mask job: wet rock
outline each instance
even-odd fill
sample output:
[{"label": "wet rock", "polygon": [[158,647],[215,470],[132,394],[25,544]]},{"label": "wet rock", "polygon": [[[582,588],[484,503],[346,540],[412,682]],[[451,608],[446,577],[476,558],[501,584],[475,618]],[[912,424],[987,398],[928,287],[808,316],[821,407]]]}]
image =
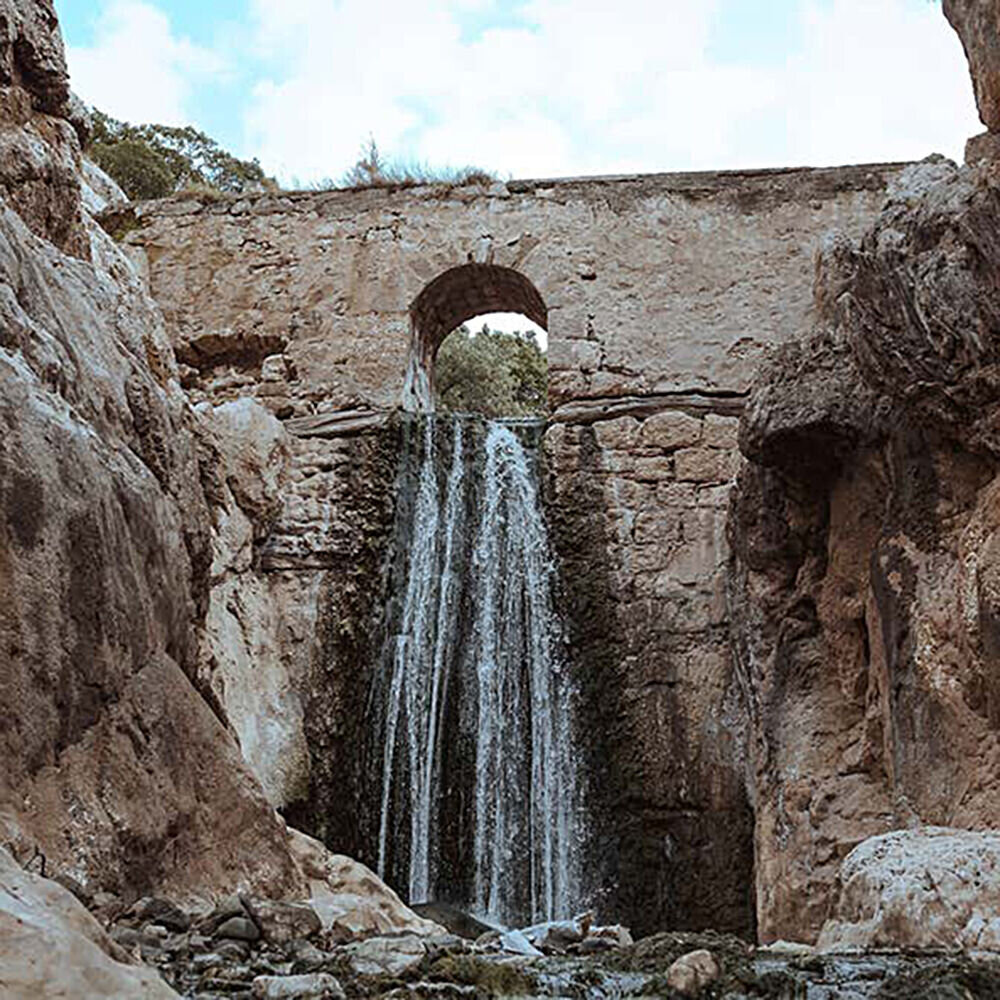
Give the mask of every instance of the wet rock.
[{"label": "wet rock", "polygon": [[231,916],[220,925],[215,932],[217,937],[221,937],[249,941],[257,941],[260,936],[260,931],[256,924],[249,917],[239,916]]},{"label": "wet rock", "polygon": [[346,995],[338,980],[326,973],[307,975],[273,976],[258,976],[253,981],[251,995],[256,1000],[344,1000]]},{"label": "wet rock", "polygon": [[568,946],[580,943],[585,938],[589,923],[589,916],[585,922],[579,919],[555,921],[524,928],[522,932],[526,939],[534,946],[544,952],[557,951],[564,951]]},{"label": "wet rock", "polygon": [[667,972],[667,984],[673,989],[685,996],[693,997],[719,977],[720,968],[712,953],[701,948],[682,956],[671,965]]},{"label": "wet rock", "polygon": [[524,932],[517,930],[500,933],[499,942],[501,949],[509,953],[530,956],[541,956],[542,952],[531,942]]},{"label": "wet rock", "polygon": [[256,899],[249,899],[246,904],[250,915],[259,928],[264,939],[270,943],[282,944],[298,939],[305,939],[319,932],[322,928],[322,924],[316,912],[309,906],[304,904]]},{"label": "wet rock", "polygon": [[435,902],[412,904],[410,908],[419,916],[437,923],[452,933],[469,940],[475,940],[482,935],[494,929],[489,925],[484,923],[465,911],[445,903]]},{"label": "wet rock", "polygon": [[426,955],[426,949],[422,940],[415,935],[409,934],[396,937],[377,937],[345,946],[340,953],[346,957],[353,971],[359,975],[374,975],[399,976],[420,966]]},{"label": "wet rock", "polygon": [[611,947],[622,948],[634,944],[630,929],[622,925],[609,925],[605,926],[590,927],[583,943],[585,945],[592,943],[606,944]]},{"label": "wet rock", "polygon": [[935,828],[901,831],[866,839],[845,858],[840,872],[837,897],[833,913],[820,935],[819,948],[825,951],[866,951],[890,948],[925,949],[1000,950],[1000,834]]}]

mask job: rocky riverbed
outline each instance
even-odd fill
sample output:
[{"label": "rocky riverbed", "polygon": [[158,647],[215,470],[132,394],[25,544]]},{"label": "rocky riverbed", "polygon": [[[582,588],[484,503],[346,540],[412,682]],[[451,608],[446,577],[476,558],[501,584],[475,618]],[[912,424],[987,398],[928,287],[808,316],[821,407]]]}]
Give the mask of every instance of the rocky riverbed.
[{"label": "rocky riverbed", "polygon": [[487,932],[473,941],[450,933],[377,935],[349,941],[342,930],[325,930],[317,914],[309,906],[234,896],[207,914],[189,914],[165,900],[145,898],[110,922],[110,937],[134,959],[153,967],[180,996],[197,1000],[228,1000],[232,998],[381,998],[539,997],[593,1000],[639,997],[803,1000],[978,1000],[1000,996],[1000,956],[938,953],[823,954],[805,946],[780,944],[759,949],[732,935],[663,933],[623,946],[584,934],[529,936],[544,947],[545,954],[512,954],[499,932]]}]

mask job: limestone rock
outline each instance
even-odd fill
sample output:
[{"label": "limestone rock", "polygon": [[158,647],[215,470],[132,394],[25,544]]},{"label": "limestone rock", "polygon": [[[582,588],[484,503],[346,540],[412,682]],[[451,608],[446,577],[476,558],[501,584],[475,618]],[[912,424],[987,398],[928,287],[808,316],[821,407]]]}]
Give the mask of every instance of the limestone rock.
[{"label": "limestone rock", "polygon": [[111,1000],[128,1000],[140,996],[154,1000],[166,1000],[178,997],[153,970],[124,964],[124,955],[110,940],[96,921],[68,891],[51,881],[23,871],[6,851],[0,848],[0,980],[6,1000],[52,1000],[67,997],[102,997]]},{"label": "limestone rock", "polygon": [[1000,750],[996,741],[999,589],[996,503],[1000,485],[1000,289],[1000,190],[988,175],[935,157],[901,171],[879,217],[859,243],[832,240],[818,264],[815,327],[774,354],[750,394],[739,437],[747,459],[732,497],[727,533],[732,549],[728,593],[755,794],[757,907],[761,939],[815,940],[829,912],[840,862],[862,840],[906,826],[946,824],[982,829],[1000,826]]},{"label": "limestone rock", "polygon": [[1000,950],[1000,834],[931,827],[897,832],[870,838],[859,845],[845,858],[841,866],[834,909],[819,938],[818,949],[835,952],[898,949]]},{"label": "limestone rock", "polygon": [[241,941],[256,941],[261,935],[260,930],[254,921],[248,917],[234,915],[223,921],[215,931],[216,936]]},{"label": "limestone rock", "polygon": [[322,922],[324,930],[347,940],[374,934],[405,933],[430,936],[448,933],[440,925],[420,917],[402,903],[398,896],[365,866],[347,857],[332,854],[319,842],[297,831],[289,830],[289,843],[292,854],[303,876],[311,887],[310,905]]},{"label": "limestone rock", "polygon": [[170,901],[165,899],[154,897],[145,897],[132,906],[130,915],[143,922],[158,924],[170,930],[181,932],[186,931],[191,925],[191,917]]},{"label": "limestone rock", "polygon": [[105,211],[119,209],[128,202],[127,197],[114,180],[85,155],[81,160],[82,195],[84,208],[95,218]]},{"label": "limestone rock", "polygon": [[399,976],[419,966],[426,955],[426,946],[419,937],[412,935],[402,935],[393,937],[374,937],[347,945],[342,951],[356,975],[370,975]]},{"label": "limestone rock", "polygon": [[273,901],[262,899],[252,898],[247,901],[251,917],[260,929],[264,939],[271,943],[282,944],[312,936],[322,930],[322,923],[314,910],[306,904]]},{"label": "limestone rock", "polygon": [[967,56],[981,121],[992,131],[1000,131],[1000,13],[995,0],[944,0],[944,13],[960,37]]},{"label": "limestone rock", "polygon": [[344,1000],[346,994],[337,979],[326,973],[280,976],[258,976],[253,980],[251,995],[256,1000]]},{"label": "limestone rock", "polygon": [[666,974],[667,986],[685,996],[693,997],[716,980],[720,974],[719,965],[710,951],[704,949],[700,949],[685,954],[672,963]]},{"label": "limestone rock", "polygon": [[0,830],[22,859],[38,848],[52,868],[72,876],[88,892],[107,889],[124,897],[166,892],[181,902],[243,886],[283,897],[303,890],[287,851],[284,828],[253,780],[198,674],[198,645],[210,588],[211,517],[195,418],[176,381],[177,369],[160,314],[131,265],[113,241],[80,208],[79,147],[73,127],[64,117],[68,90],[56,20],[49,0],[5,0],[0,5],[0,72],[11,85],[0,91],[0,492],[5,516],[0,531],[0,690],[6,713],[0,740]]}]

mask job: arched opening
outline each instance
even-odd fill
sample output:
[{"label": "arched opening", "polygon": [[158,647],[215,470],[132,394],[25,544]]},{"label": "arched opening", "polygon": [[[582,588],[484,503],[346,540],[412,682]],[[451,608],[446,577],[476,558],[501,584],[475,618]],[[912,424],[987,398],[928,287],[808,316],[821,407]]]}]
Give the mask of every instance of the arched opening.
[{"label": "arched opening", "polygon": [[[547,308],[539,292],[527,277],[514,269],[491,264],[470,263],[450,269],[431,281],[411,305],[411,349],[403,401],[404,409],[419,412],[432,412],[435,408],[435,369],[438,352],[449,335],[467,338],[466,348],[489,347],[494,356],[516,364],[518,345],[498,338],[496,343],[470,343],[482,331],[471,326],[462,331],[463,325],[486,314],[520,314],[529,322],[522,324],[526,330],[535,326],[547,332]],[[530,340],[526,338],[526,361],[532,361]]]}]

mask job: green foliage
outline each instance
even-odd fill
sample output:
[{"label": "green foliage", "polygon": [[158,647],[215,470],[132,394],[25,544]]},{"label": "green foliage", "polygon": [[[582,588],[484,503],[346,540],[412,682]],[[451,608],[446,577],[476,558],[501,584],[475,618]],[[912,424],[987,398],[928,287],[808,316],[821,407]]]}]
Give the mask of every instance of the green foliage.
[{"label": "green foliage", "polygon": [[323,186],[350,189],[376,187],[403,187],[441,183],[453,185],[479,184],[488,185],[496,180],[496,176],[478,167],[447,168],[431,167],[425,164],[386,159],[380,151],[374,138],[370,137],[362,146],[357,163],[337,181],[326,182]]},{"label": "green foliage", "polygon": [[224,193],[237,193],[272,185],[257,160],[244,161],[221,149],[215,141],[192,127],[181,128],[154,124],[134,125],[110,117],[95,109],[93,113],[94,126],[87,152],[91,159],[114,179],[130,199],[137,200],[164,197],[185,189],[201,189]]},{"label": "green foliage", "polygon": [[533,332],[513,333],[491,330],[485,326],[475,335],[464,325],[445,339],[436,355],[434,383],[437,409],[445,411],[480,413],[490,418],[514,416],[539,416],[547,413],[547,360]]}]

